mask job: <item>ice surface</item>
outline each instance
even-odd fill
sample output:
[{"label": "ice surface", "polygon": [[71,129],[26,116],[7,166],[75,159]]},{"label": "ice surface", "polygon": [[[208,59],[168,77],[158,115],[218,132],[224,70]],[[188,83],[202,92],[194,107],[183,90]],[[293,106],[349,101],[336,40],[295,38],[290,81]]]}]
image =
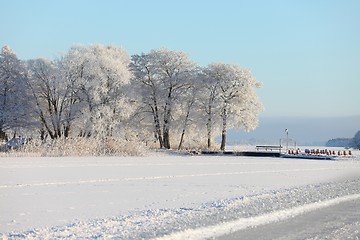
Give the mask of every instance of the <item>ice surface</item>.
[{"label": "ice surface", "polygon": [[262,215],[312,204],[322,201],[328,201],[360,193],[360,161],[358,152],[354,152],[356,156],[330,161],[222,156],[197,156],[171,155],[164,153],[143,157],[86,157],[48,158],[0,158],[0,235],[11,239],[26,238],[42,239],[47,238],[111,238],[132,239],[160,237],[190,229],[195,229]]}]

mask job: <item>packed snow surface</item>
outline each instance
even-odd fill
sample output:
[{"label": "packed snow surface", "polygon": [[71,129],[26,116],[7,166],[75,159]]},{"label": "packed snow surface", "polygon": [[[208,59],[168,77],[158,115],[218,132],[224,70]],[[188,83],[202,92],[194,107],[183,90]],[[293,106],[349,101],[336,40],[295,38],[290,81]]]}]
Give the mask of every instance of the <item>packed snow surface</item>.
[{"label": "packed snow surface", "polygon": [[[225,156],[227,155],[209,156],[172,155],[165,153],[159,153],[146,157],[80,157],[46,158],[0,158],[0,237],[12,239],[32,238],[36,239],[53,238],[76,239],[80,238],[149,239],[153,238],[168,239],[199,239],[219,237],[243,229],[285,220],[299,215],[351,201],[360,199],[360,163],[359,152],[355,152],[354,156],[336,159],[335,161]],[[354,219],[347,228],[360,225],[360,219]]]}]

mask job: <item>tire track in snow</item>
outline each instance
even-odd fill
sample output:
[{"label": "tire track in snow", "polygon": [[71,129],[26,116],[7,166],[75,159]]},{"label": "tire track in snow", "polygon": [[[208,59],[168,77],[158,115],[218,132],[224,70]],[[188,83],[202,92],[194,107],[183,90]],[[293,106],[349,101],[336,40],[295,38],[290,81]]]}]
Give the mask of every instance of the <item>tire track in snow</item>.
[{"label": "tire track in snow", "polygon": [[154,239],[156,240],[176,240],[185,239],[194,240],[207,239],[211,239],[233,233],[250,227],[254,227],[272,223],[285,220],[293,217],[313,211],[336,205],[342,203],[354,200],[360,199],[360,194],[354,194],[323,201],[317,202],[304,205],[292,208],[277,211],[253,217],[246,218],[242,218],[232,221],[210,226],[193,229],[189,229],[184,231],[178,232],[165,236]]},{"label": "tire track in snow", "polygon": [[234,163],[230,162],[226,163],[219,163],[216,162],[212,163],[154,163],[149,164],[145,163],[133,163],[109,164],[103,163],[99,164],[93,163],[95,164],[80,164],[66,165],[62,164],[58,165],[35,165],[37,166],[31,165],[16,165],[0,166],[0,169],[15,169],[40,168],[72,168],[95,167],[144,167],[144,166],[148,167],[155,166],[153,167],[162,166],[215,166],[242,165],[284,165],[284,163],[282,162],[256,162],[238,163],[234,162]]},{"label": "tire track in snow", "polygon": [[151,180],[172,179],[194,177],[208,177],[225,176],[240,175],[249,174],[284,173],[294,172],[315,171],[343,170],[350,168],[348,167],[340,167],[342,168],[336,167],[338,168],[322,168],[300,169],[273,170],[249,171],[232,172],[212,173],[186,174],[182,175],[166,175],[160,176],[138,177],[119,178],[113,179],[95,179],[74,181],[60,182],[31,183],[24,183],[12,185],[0,185],[0,189],[11,188],[31,187],[54,186],[71,185],[75,185],[105,183],[110,183],[126,181],[144,181]]}]

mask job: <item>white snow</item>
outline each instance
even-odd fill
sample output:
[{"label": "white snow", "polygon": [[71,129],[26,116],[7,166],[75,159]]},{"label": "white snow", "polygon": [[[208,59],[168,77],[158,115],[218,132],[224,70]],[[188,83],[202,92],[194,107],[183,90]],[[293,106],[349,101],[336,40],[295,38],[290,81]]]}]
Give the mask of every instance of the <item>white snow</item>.
[{"label": "white snow", "polygon": [[253,227],[279,221],[285,220],[296,216],[302,214],[312,211],[327,207],[338,204],[344,202],[360,199],[360,194],[354,194],[329,200],[321,202],[317,202],[301,206],[288,209],[281,210],[258,216],[246,218],[241,218],[237,220],[223,223],[216,225],[208,226],[200,228],[186,230],[182,232],[177,232],[171,235],[159,238],[156,240],[177,240],[186,239],[197,240],[214,238],[238,231],[246,228]]},{"label": "white snow", "polygon": [[270,158],[260,158],[225,156],[197,156],[171,155],[163,153],[153,154],[147,157],[79,157],[45,158],[0,158],[0,237],[12,239],[25,238],[62,238],[71,239],[84,238],[149,239],[154,237],[171,236],[177,232],[182,233],[187,230],[191,232],[211,226],[217,226],[224,231],[228,231],[226,226],[242,219],[258,219],[267,215],[266,221],[272,221],[270,217],[286,211],[288,215],[296,215],[298,211],[312,211],[311,206],[322,207],[328,202],[335,203],[351,197],[357,197],[360,192],[360,153],[355,150],[355,156],[339,159],[335,161]]}]

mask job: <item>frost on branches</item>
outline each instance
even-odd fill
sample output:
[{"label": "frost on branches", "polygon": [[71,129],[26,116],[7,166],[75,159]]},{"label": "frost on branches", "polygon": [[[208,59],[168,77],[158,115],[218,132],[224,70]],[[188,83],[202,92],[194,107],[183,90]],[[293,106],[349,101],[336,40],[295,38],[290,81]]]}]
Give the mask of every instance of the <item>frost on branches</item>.
[{"label": "frost on branches", "polygon": [[53,62],[42,59],[33,60],[29,61],[29,86],[32,92],[36,102],[36,111],[42,127],[41,130],[43,138],[48,135],[53,139],[59,138],[63,136],[68,138],[72,128],[76,129],[76,134],[80,136],[94,136],[101,137],[112,136],[123,118],[127,116],[131,113],[131,107],[125,95],[123,86],[128,84],[131,74],[128,68],[130,58],[124,50],[110,46],[94,45],[85,47],[81,46],[73,47],[63,58]]},{"label": "frost on branches", "polygon": [[[125,50],[114,46],[90,45],[87,46],[74,46],[63,56],[55,60],[41,59],[33,59],[25,62],[18,60],[9,47],[3,47],[0,60],[1,87],[0,100],[0,134],[4,136],[8,132],[26,128],[32,132],[32,137],[46,140],[78,137],[104,139],[118,138],[127,141],[138,141],[150,146],[156,145],[161,148],[214,148],[214,137],[222,135],[221,150],[225,149],[227,129],[232,128],[251,130],[257,126],[259,112],[263,110],[255,91],[261,85],[249,71],[237,65],[214,63],[202,68],[193,62],[186,53],[163,48],[152,50],[148,53],[136,54],[130,57]],[[29,124],[23,124],[25,118]]]},{"label": "frost on branches", "polygon": [[85,136],[107,137],[116,135],[123,120],[129,116],[133,112],[133,107],[125,91],[125,87],[129,82],[131,75],[128,67],[130,63],[130,58],[125,50],[113,46],[94,45],[85,47],[81,46],[72,48],[63,60],[65,75],[74,85],[75,94],[79,102],[78,116],[76,123],[81,130],[80,135]]},{"label": "frost on branches", "polygon": [[70,130],[70,124],[66,121],[66,117],[70,108],[69,104],[70,104],[68,95],[71,89],[64,80],[59,73],[59,66],[58,62],[53,62],[46,59],[37,59],[28,61],[28,86],[31,91],[36,107],[34,108],[35,116],[39,122],[39,131],[43,140],[48,134],[53,139],[63,136],[67,137]]},{"label": "frost on branches", "polygon": [[155,139],[159,141],[160,148],[171,148],[170,140],[171,140],[170,132],[173,127],[172,123],[175,109],[185,95],[190,91],[195,72],[196,66],[188,57],[185,53],[173,51],[166,49],[156,49],[147,54],[135,55],[133,57],[132,69],[135,76],[133,80],[134,87],[139,89],[139,102],[141,105],[139,111],[147,113],[153,122],[154,133]]},{"label": "frost on branches", "polygon": [[11,130],[15,132],[26,126],[26,118],[28,107],[28,99],[25,81],[26,77],[25,70],[23,63],[19,60],[14,52],[8,46],[4,46],[1,51],[0,56],[0,140],[9,138],[7,137],[6,132]]},{"label": "frost on branches", "polygon": [[[220,149],[225,151],[226,139],[226,133],[228,128],[233,128],[238,129],[243,128],[246,130],[252,130],[256,128],[258,123],[258,115],[262,110],[262,105],[255,92],[254,88],[260,87],[260,83],[256,80],[248,70],[243,69],[237,65],[215,63],[209,65],[206,71],[208,79],[211,79],[212,85],[214,89],[212,91],[216,93],[215,97],[210,94],[209,102],[210,100],[208,115],[209,115],[212,105],[217,105],[221,119],[221,144]],[[210,125],[210,119],[208,123]]]}]

